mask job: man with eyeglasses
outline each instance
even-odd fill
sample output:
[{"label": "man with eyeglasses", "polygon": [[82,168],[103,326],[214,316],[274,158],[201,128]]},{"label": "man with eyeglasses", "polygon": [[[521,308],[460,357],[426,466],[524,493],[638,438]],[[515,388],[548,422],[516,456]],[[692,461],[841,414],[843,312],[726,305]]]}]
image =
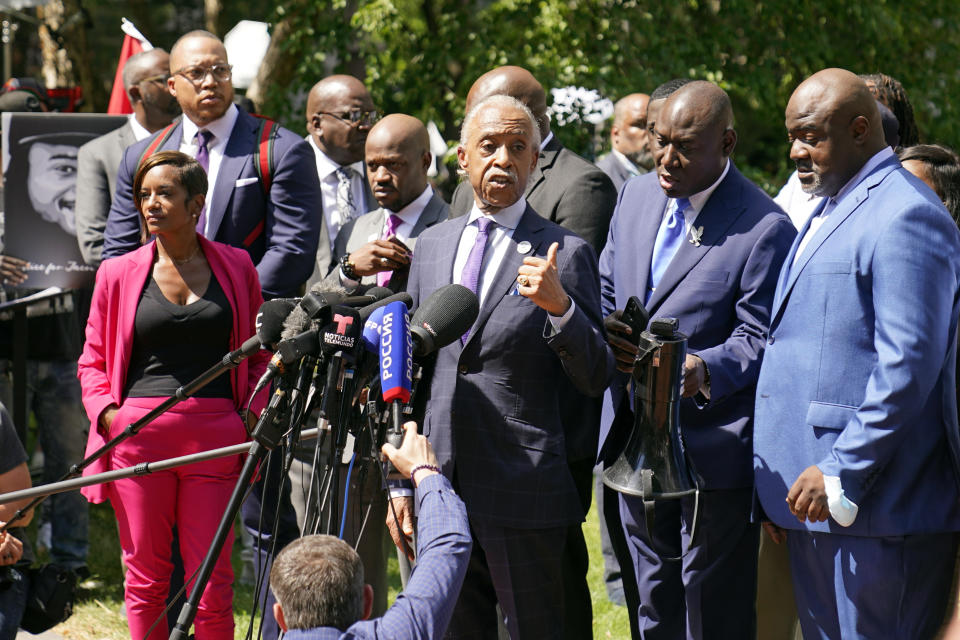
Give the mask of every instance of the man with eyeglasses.
[{"label": "man with eyeglasses", "polygon": [[[223,42],[207,31],[193,31],[181,37],[171,50],[168,89],[178,102],[185,116],[156,150],[179,150],[196,158],[208,173],[209,183],[205,206],[198,222],[198,230],[208,238],[246,249],[255,263],[265,299],[296,293],[312,271],[320,225],[312,209],[320,194],[315,173],[309,170],[310,148],[292,132],[281,127],[271,145],[273,158],[268,189],[264,188],[253,159],[258,146],[258,120],[233,105],[232,74]],[[116,192],[107,223],[102,256],[106,258],[125,253],[139,246],[140,222],[132,197],[132,178],[139,162],[154,138],[137,143],[126,150],[118,172]]]},{"label": "man with eyeglasses", "polygon": [[76,193],[77,197],[75,217],[78,242],[82,256],[88,264],[98,266],[101,260],[104,231],[114,191],[117,172],[125,148],[148,137],[171,123],[180,113],[180,106],[167,88],[169,73],[169,55],[164,49],[154,49],[131,56],[124,66],[122,79],[133,110],[126,124],[83,145],[79,150]]},{"label": "man with eyeglasses", "polygon": [[333,75],[320,80],[311,90],[308,96],[306,111],[307,140],[314,152],[321,193],[322,223],[316,257],[316,263],[308,284],[323,280],[334,267],[335,241],[339,230],[349,222],[376,207],[376,202],[368,187],[363,163],[364,147],[369,130],[378,118],[371,96],[361,81],[349,75]]}]

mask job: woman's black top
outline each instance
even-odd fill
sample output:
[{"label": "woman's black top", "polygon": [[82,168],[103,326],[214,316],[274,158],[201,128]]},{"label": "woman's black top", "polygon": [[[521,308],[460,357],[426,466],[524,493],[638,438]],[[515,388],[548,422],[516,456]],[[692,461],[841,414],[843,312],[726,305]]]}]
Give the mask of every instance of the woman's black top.
[{"label": "woman's black top", "polygon": [[[186,305],[179,305],[167,300],[152,276],[141,294],[135,318],[133,344],[124,397],[160,397],[173,395],[177,388],[193,380],[219,361],[228,351],[233,322],[232,309],[226,296],[215,276],[211,274],[209,285],[201,299]],[[192,397],[217,398],[233,398],[229,374],[224,373],[197,391]]]}]

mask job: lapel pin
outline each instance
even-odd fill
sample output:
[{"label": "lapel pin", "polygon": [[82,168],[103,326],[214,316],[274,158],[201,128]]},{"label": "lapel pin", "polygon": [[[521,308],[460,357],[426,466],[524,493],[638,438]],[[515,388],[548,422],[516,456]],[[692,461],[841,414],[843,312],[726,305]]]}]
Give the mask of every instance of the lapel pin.
[{"label": "lapel pin", "polygon": [[517,244],[516,248],[518,253],[522,255],[527,255],[532,249],[532,244],[528,241],[524,240]]},{"label": "lapel pin", "polygon": [[697,247],[701,246],[701,240],[704,229],[702,225],[699,227],[691,227],[690,232],[690,243]]}]

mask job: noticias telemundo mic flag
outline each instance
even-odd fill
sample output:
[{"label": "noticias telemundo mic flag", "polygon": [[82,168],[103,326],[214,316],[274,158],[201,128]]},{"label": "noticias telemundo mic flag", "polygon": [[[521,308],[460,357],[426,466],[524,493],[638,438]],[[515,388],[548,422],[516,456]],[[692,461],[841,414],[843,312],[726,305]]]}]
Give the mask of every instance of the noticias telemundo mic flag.
[{"label": "noticias telemundo mic flag", "polygon": [[119,58],[107,111],[108,114],[127,114],[132,113],[132,108],[124,86],[122,75],[124,66],[129,58],[141,52],[151,50],[152,46],[133,24],[125,18],[122,18],[122,24],[121,28],[124,33],[124,37]]}]

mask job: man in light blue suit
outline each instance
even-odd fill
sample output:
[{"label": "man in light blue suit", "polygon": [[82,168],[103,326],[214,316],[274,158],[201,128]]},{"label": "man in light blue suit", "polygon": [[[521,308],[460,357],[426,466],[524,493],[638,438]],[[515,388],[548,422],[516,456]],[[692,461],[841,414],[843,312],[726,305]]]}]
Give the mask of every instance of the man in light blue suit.
[{"label": "man in light blue suit", "polygon": [[[645,520],[642,499],[621,495],[621,514],[631,557],[620,560],[635,567],[639,595],[625,587],[634,635],[643,638],[749,638],[755,635],[754,597],[759,526],[750,523],[752,491],[751,452],[753,397],[777,274],[795,234],[790,221],[765,193],[740,174],[729,158],[736,143],[732,111],[727,93],[709,82],[692,82],[673,92],[660,109],[652,142],[656,172],[628,180],[621,191],[606,246],[600,260],[602,299],[611,341],[621,371],[631,371],[636,348],[622,336],[627,327],[617,319],[632,294],[645,301],[651,317],[674,317],[689,340],[680,417],[683,435],[701,486],[698,532],[690,547],[694,497],[657,502],[651,542]],[[620,376],[604,398],[600,460],[609,465],[623,449],[623,431],[611,425],[631,424],[629,407],[623,405],[627,376]],[[690,546],[682,562],[664,560],[659,553],[677,556]]]},{"label": "man in light blue suit", "polygon": [[931,638],[936,634],[948,606],[960,518],[957,463],[960,450],[955,391],[957,317],[960,312],[960,233],[935,194],[903,168],[884,141],[878,110],[865,84],[847,70],[827,69],[811,76],[796,89],[786,108],[786,123],[801,185],[824,200],[799,234],[778,280],[765,356],[757,388],[754,443],[756,490],[770,530],[788,542],[799,616],[805,638]]}]

